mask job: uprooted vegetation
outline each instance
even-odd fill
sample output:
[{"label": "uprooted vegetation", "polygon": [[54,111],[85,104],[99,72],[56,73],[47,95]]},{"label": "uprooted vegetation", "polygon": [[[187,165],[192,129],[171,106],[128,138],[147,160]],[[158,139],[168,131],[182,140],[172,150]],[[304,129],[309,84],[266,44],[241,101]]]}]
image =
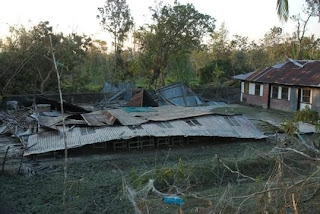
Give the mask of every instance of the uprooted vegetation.
[{"label": "uprooted vegetation", "polygon": [[[90,160],[69,164],[69,176],[66,207],[68,213],[211,213],[255,213],[283,211],[285,213],[316,212],[318,199],[319,171],[317,164],[320,160],[317,153],[309,150],[301,152],[294,147],[289,148],[284,146],[284,142],[279,141],[277,145],[273,143],[259,142],[242,143],[238,142],[214,145],[206,144],[199,147],[173,149],[154,151],[154,155],[131,158],[110,160]],[[2,203],[15,213],[59,213],[63,211],[61,204],[63,167],[54,163],[40,163],[35,168],[36,174],[31,177],[8,175],[1,176],[1,193]],[[173,194],[183,199],[184,205],[165,204],[162,199]]]},{"label": "uprooted vegetation", "polygon": [[[274,147],[279,153],[276,155],[271,155],[254,149],[254,155],[249,158],[223,160],[217,155],[208,163],[185,165],[179,160],[178,164],[171,168],[154,169],[154,171],[150,172],[153,176],[148,177],[146,172],[134,180],[131,184],[136,186],[139,197],[131,198],[131,201],[135,208],[137,213],[156,213],[165,210],[167,211],[163,213],[276,213],[279,211],[283,213],[298,213],[302,211],[309,213],[315,210],[313,202],[318,200],[319,170],[317,166],[307,163],[299,163],[306,161],[305,157],[281,152],[288,151],[299,153],[297,150],[278,147]],[[159,196],[169,195],[171,194],[178,195],[184,199],[185,203],[180,207],[169,206],[163,203],[159,203]],[[127,194],[137,196],[133,191],[129,184],[126,184]],[[156,195],[147,196],[147,192],[154,192]],[[149,181],[142,188],[143,179]],[[313,159],[309,155],[307,159]],[[163,192],[159,194],[159,188]]]}]

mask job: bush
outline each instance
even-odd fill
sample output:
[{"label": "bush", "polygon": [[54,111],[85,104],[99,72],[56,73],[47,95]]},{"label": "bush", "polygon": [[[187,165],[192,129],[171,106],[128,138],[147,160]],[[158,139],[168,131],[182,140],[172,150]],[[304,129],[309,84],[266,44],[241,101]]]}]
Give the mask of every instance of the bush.
[{"label": "bush", "polygon": [[282,123],[281,124],[280,128],[284,131],[286,135],[290,136],[294,136],[295,132],[297,131],[297,127],[295,122],[292,120],[286,120]]},{"label": "bush", "polygon": [[300,121],[308,123],[315,125],[318,125],[319,123],[320,118],[318,112],[310,109],[311,108],[307,107],[306,108],[302,110],[295,113],[293,118],[294,122],[298,122]]}]

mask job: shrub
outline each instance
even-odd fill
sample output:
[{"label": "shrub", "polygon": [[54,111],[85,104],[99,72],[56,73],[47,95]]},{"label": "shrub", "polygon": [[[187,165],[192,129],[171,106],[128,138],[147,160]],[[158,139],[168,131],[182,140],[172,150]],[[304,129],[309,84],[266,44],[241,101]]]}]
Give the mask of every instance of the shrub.
[{"label": "shrub", "polygon": [[280,128],[284,131],[286,135],[291,136],[293,136],[297,130],[297,128],[296,123],[292,120],[286,120],[282,123],[281,124]]},{"label": "shrub", "polygon": [[293,118],[294,122],[302,121],[303,122],[309,123],[315,125],[316,125],[320,122],[318,122],[320,119],[318,112],[310,109],[311,108],[307,107],[306,108],[302,110],[295,113]]}]

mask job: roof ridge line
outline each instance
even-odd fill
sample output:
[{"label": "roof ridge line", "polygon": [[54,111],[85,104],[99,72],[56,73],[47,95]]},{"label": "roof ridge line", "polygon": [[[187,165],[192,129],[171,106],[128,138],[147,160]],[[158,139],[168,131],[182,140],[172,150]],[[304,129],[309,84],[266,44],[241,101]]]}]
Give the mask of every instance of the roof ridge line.
[{"label": "roof ridge line", "polygon": [[301,68],[305,67],[304,66],[295,60],[290,58],[287,58],[287,60],[291,62]]},{"label": "roof ridge line", "polygon": [[262,74],[258,74],[257,77],[255,77],[253,81],[256,81],[270,71],[271,69],[270,68],[272,67],[267,67],[260,73]]}]

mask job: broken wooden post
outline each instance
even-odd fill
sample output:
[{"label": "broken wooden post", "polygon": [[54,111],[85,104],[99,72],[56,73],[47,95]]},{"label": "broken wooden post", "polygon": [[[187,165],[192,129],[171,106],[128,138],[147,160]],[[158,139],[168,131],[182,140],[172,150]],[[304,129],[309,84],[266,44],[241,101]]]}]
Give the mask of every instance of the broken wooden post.
[{"label": "broken wooden post", "polygon": [[8,152],[10,148],[10,146],[8,146],[6,150],[5,155],[3,160],[1,173],[3,174],[4,172],[5,163],[6,161]]},{"label": "broken wooden post", "polygon": [[23,149],[23,150],[20,163],[18,170],[18,174],[19,174],[22,166],[23,160],[25,150],[25,146]]}]

